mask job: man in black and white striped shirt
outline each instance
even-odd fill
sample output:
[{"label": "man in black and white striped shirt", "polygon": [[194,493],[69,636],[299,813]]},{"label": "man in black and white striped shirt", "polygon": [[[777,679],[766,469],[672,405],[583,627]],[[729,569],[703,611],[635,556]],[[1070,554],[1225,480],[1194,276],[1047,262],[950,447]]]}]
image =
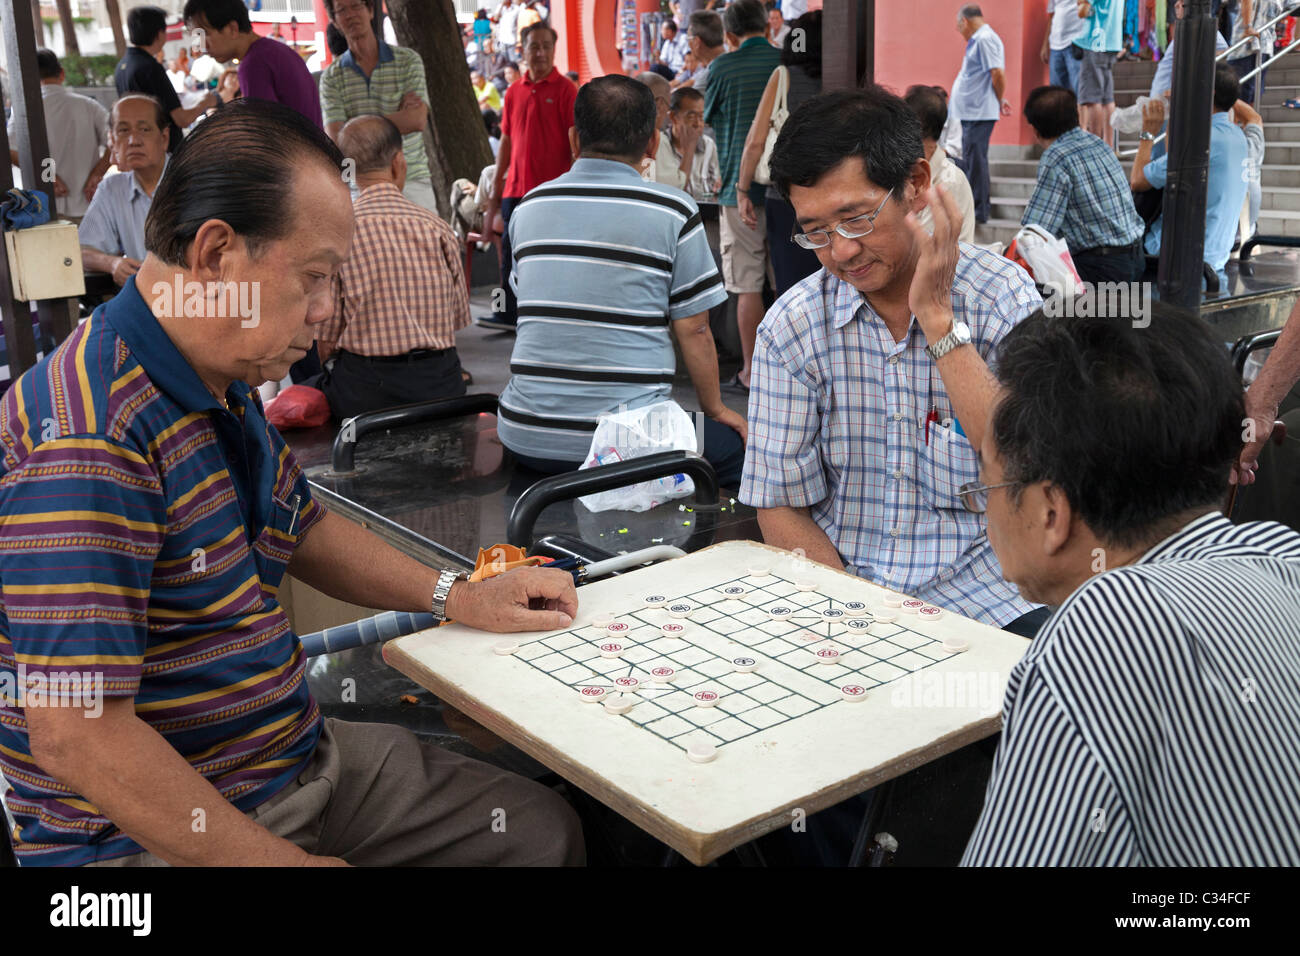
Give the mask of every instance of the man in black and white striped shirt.
[{"label": "man in black and white striped shirt", "polygon": [[1003,711],[1004,728],[983,812],[962,861],[966,865],[1297,865],[1300,853],[1300,535],[1275,522],[1233,525],[1218,513],[1242,439],[1242,390],[1223,349],[1200,321],[1157,306],[1147,328],[1120,317],[1027,319],[1002,340],[997,374],[1004,389],[981,450],[983,486],[968,494],[974,507],[987,507],[988,536],[1006,574],[1027,600],[1059,606],[1010,676]]}]

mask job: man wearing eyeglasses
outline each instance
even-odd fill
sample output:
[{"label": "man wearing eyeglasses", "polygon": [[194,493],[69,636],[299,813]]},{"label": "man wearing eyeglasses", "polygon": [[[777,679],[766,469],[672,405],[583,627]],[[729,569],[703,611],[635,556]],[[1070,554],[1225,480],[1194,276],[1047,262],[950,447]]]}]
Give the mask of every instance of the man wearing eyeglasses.
[{"label": "man wearing eyeglasses", "polygon": [[1157,303],[1143,324],[1114,311],[1087,318],[1034,315],[1009,333],[1000,345],[997,371],[1001,389],[981,446],[983,485],[973,493],[987,505],[987,533],[1005,574],[1027,598],[1059,607],[1008,677],[1001,738],[982,812],[962,864],[1009,866],[1293,866],[1300,863],[1300,750],[1300,646],[1295,639],[1300,613],[1300,534],[1275,522],[1231,523],[1220,511],[1241,444],[1243,405],[1240,383],[1220,340],[1205,322]]},{"label": "man wearing eyeglasses", "polygon": [[[1006,582],[986,538],[984,518],[964,503],[958,491],[978,475],[977,454],[996,385],[987,363],[1003,335],[1042,303],[1027,273],[1000,257],[957,240],[962,218],[951,196],[932,186],[918,119],[902,99],[877,87],[823,94],[801,105],[784,125],[772,157],[773,182],[794,206],[798,244],[815,250],[823,268],[792,288],[776,302],[759,327],[749,408],[750,434],[740,498],[758,509],[764,539],[777,547],[804,550],[809,558],[988,623],[1030,636],[1045,616]],[[928,204],[934,218],[933,237],[915,219]]]}]

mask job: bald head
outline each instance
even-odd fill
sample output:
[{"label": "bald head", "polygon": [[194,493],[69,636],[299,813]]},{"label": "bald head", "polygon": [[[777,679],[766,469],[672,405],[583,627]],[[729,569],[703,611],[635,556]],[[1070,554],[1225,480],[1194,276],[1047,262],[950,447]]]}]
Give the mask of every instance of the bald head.
[{"label": "bald head", "polygon": [[636,77],[636,81],[648,87],[655,101],[657,113],[655,125],[657,129],[663,129],[669,113],[672,90],[669,81],[659,74],[652,71],[640,72]]},{"label": "bald head", "polygon": [[394,124],[385,117],[377,115],[363,115],[354,118],[345,124],[339,134],[338,145],[345,158],[352,160],[358,174],[381,172],[391,167],[395,156],[402,152],[402,135]]}]

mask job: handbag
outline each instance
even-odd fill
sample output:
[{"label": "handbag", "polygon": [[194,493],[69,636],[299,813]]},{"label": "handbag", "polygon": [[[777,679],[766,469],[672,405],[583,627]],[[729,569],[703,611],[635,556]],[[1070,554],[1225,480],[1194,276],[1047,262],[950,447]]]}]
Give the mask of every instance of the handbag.
[{"label": "handbag", "polygon": [[788,93],[789,71],[786,66],[778,66],[779,76],[776,98],[769,121],[769,126],[763,152],[753,178],[754,183],[767,185],[771,183],[770,163],[775,144],[782,128],[789,114],[788,107]]}]

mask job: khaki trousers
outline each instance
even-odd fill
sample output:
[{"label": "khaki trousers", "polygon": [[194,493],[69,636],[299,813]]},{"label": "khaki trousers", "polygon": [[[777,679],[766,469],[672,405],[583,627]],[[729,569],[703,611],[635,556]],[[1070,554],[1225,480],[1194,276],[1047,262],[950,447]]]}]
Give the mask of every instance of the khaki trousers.
[{"label": "khaki trousers", "polygon": [[[336,856],[359,866],[541,866],[582,865],[585,857],[580,823],[571,807],[552,790],[520,776],[419,740],[413,733],[395,725],[349,722],[326,718],[318,746],[304,770],[280,792],[247,814],[267,829],[315,855]],[[91,864],[104,867],[167,866],[166,862],[148,852]]]}]

